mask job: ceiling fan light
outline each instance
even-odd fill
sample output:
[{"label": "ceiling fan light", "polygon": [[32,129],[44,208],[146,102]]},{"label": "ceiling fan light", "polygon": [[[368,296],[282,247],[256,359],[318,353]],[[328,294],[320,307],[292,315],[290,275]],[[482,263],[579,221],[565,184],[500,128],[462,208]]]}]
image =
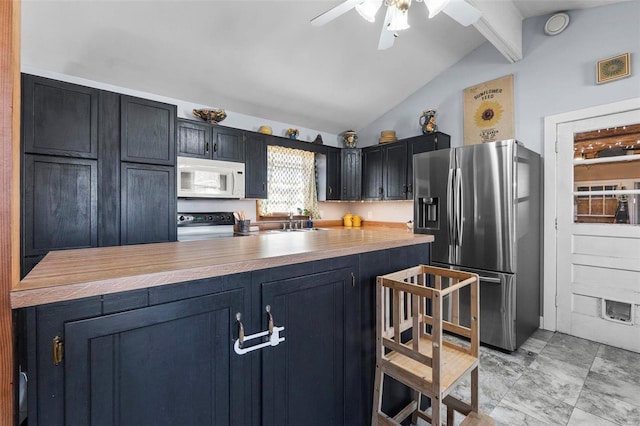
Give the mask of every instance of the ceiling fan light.
[{"label": "ceiling fan light", "polygon": [[410,26],[408,23],[408,11],[402,11],[394,7],[393,16],[386,30],[393,31],[399,31],[408,29]]},{"label": "ceiling fan light", "polygon": [[382,0],[367,0],[362,3],[356,6],[355,8],[362,17],[369,22],[375,22],[375,16],[382,4]]},{"label": "ceiling fan light", "polygon": [[424,0],[424,2],[427,7],[429,12],[428,17],[428,18],[432,18],[442,11],[448,4],[450,0]]}]

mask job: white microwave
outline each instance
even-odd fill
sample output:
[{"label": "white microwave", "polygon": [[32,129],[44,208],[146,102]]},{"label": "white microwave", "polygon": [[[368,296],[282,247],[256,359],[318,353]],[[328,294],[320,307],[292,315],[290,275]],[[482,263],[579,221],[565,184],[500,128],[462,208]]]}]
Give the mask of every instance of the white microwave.
[{"label": "white microwave", "polygon": [[177,196],[181,198],[217,198],[240,199],[244,198],[245,192],[245,165],[241,163],[177,156]]}]

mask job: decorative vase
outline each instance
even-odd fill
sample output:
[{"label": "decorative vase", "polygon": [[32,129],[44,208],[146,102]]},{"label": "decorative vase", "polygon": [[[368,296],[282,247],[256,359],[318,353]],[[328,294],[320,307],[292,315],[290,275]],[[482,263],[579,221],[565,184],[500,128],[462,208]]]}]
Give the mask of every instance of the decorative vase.
[{"label": "decorative vase", "polygon": [[352,130],[348,130],[343,133],[343,140],[345,147],[350,148],[355,148],[357,143],[357,139],[358,139],[356,132]]},{"label": "decorative vase", "polygon": [[297,139],[299,133],[298,129],[293,128],[289,128],[286,132],[286,136],[287,136],[291,139]]},{"label": "decorative vase", "polygon": [[419,119],[419,123],[421,127],[423,134],[429,134],[437,131],[436,119],[435,121],[436,110],[427,110],[423,111],[422,115]]}]

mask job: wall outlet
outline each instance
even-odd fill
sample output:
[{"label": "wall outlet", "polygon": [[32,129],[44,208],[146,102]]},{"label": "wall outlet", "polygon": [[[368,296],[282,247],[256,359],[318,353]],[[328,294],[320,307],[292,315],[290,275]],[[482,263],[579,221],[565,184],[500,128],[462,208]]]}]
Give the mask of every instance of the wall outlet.
[{"label": "wall outlet", "polygon": [[373,215],[371,211],[368,211],[367,214],[367,219],[370,220],[373,218]]}]

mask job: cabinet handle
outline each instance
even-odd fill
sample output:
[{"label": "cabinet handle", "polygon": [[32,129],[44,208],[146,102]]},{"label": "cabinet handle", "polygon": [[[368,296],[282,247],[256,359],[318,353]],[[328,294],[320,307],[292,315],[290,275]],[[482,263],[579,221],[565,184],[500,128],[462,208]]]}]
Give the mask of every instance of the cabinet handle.
[{"label": "cabinet handle", "polygon": [[352,283],[352,287],[355,288],[355,276],[353,272],[351,272]]},{"label": "cabinet handle", "polygon": [[217,152],[217,143],[215,143],[213,147],[213,152]]},{"label": "cabinet handle", "polygon": [[382,195],[383,193],[383,187],[379,187],[379,194]]},{"label": "cabinet handle", "polygon": [[328,187],[329,191],[329,195],[331,196],[333,191],[332,187],[330,186]]},{"label": "cabinet handle", "polygon": [[270,336],[273,332],[274,328],[274,322],[273,317],[271,313],[271,307],[270,305],[266,305],[265,308],[268,318],[268,331]]},{"label": "cabinet handle", "polygon": [[63,341],[59,336],[55,336],[53,339],[53,364],[56,366],[60,364],[63,361],[64,357],[64,345]]},{"label": "cabinet handle", "polygon": [[245,335],[244,332],[244,327],[242,322],[241,321],[241,313],[239,312],[237,313],[236,314],[236,320],[238,323],[238,340],[241,346],[243,344]]},{"label": "cabinet handle", "polygon": [[209,151],[209,141],[208,143],[207,141],[206,146],[205,152],[208,153]]}]

